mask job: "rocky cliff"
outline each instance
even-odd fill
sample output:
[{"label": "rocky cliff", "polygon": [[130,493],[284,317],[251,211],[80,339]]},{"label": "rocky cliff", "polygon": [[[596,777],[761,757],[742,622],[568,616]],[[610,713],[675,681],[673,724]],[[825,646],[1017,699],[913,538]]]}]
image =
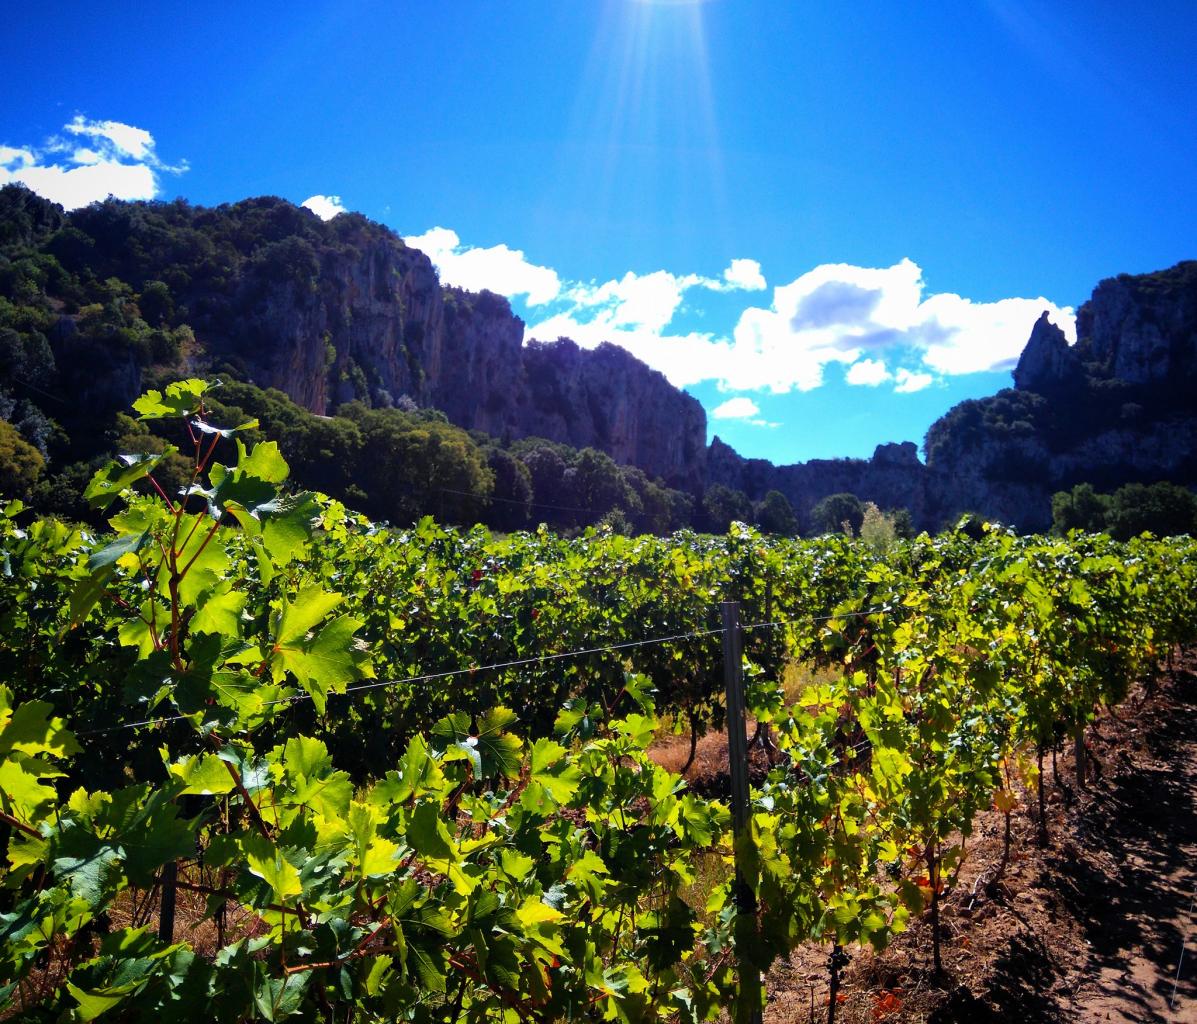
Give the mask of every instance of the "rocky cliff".
[{"label": "rocky cliff", "polygon": [[1122,275],[1101,282],[1077,313],[1077,343],[1069,347],[1062,332],[1043,317],[1036,323],[1014,373],[1015,386],[987,399],[960,403],[933,425],[927,436],[930,507],[940,518],[967,508],[1031,531],[1049,526],[1051,493],[1084,481],[1109,490],[1128,482],[1165,480],[1197,486],[1197,262],[1191,261],[1149,275]]},{"label": "rocky cliff", "polygon": [[589,352],[569,340],[524,346],[524,325],[501,296],[442,287],[428,258],[374,225],[363,225],[363,231],[322,255],[315,285],[286,279],[247,281],[250,313],[220,347],[243,360],[250,377],[260,384],[277,387],[318,414],[353,398],[386,405],[405,395],[418,404],[442,410],[454,424],[500,437],[540,436],[577,447],[596,447],[675,486],[694,488],[701,484],[706,423],[700,404],[623,350],[608,344]]},{"label": "rocky cliff", "polygon": [[181,351],[197,373],[227,368],[260,385],[276,387],[313,412],[324,414],[353,399],[380,407],[408,400],[443,411],[454,424],[511,440],[531,435],[598,450],[697,495],[713,483],[736,487],[757,501],[774,488],[787,496],[805,527],[813,504],[829,494],[848,491],[885,508],[906,507],[919,527],[935,528],[969,510],[1034,530],[1049,525],[1051,493],[1085,480],[1102,487],[1159,479],[1197,484],[1197,261],[1149,274],[1102,281],[1078,313],[1078,342],[1072,346],[1046,316],[1033,325],[1010,390],[957,405],[932,426],[925,441],[925,465],[912,442],[879,445],[871,459],[818,460],[785,467],[742,457],[717,438],[706,448],[706,417],[698,402],[614,344],[587,351],[569,340],[524,344],[524,325],[501,296],[442,287],[428,258],[379,224],[350,213],[325,222],[283,200],[266,197],[206,210],[186,204],[100,203],[68,214],[21,188],[0,188],[0,249],[12,254],[8,278],[53,284],[33,251],[53,256],[77,283],[40,314],[64,391],[76,397],[79,414],[125,408],[141,387],[147,345]]},{"label": "rocky cliff", "polygon": [[1197,486],[1197,261],[1147,275],[1124,275],[1101,282],[1078,312],[1078,342],[1071,346],[1045,313],[1034,325],[1014,373],[1014,386],[988,398],[961,402],[932,426],[926,438],[927,464],[920,462],[914,444],[880,445],[871,459],[817,460],[787,467],[743,458],[716,438],[708,455],[708,480],[742,489],[756,500],[771,488],[787,495],[805,527],[813,504],[828,494],[846,491],[884,507],[907,507],[918,527],[934,529],[969,511],[1028,530],[1045,530],[1051,523],[1051,494],[1083,481],[1108,490],[1129,482],[1165,480]]},{"label": "rocky cliff", "polygon": [[1145,275],[1123,275],[1102,281],[1078,312],[1078,354],[1081,360],[1092,365],[1097,376],[1174,391],[1178,385],[1189,388],[1197,378],[1197,261],[1185,261],[1167,270]]},{"label": "rocky cliff", "polygon": [[185,204],[102,203],[67,215],[68,230],[51,240],[57,256],[73,271],[128,281],[139,294],[156,282],[166,282],[175,321],[187,321],[196,331],[196,370],[225,367],[260,386],[277,388],[309,410],[322,415],[353,399],[382,407],[407,399],[442,411],[455,424],[506,439],[537,435],[579,448],[591,445],[676,487],[698,490],[702,485],[707,425],[701,405],[622,349],[606,344],[590,352],[565,339],[549,344],[524,344],[524,325],[501,296],[443,287],[430,260],[383,226],[351,213],[325,222],[283,200],[266,197],[207,210]]}]

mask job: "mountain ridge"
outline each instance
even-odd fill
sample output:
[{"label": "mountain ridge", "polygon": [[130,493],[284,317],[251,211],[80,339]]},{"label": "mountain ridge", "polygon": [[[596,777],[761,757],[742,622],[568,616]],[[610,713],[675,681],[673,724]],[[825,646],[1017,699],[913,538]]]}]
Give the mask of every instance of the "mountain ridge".
[{"label": "mountain ridge", "polygon": [[[53,293],[56,268],[116,288],[184,364],[201,372],[223,369],[263,387],[274,387],[319,416],[355,400],[376,407],[410,404],[438,409],[455,425],[509,441],[532,437],[597,450],[697,497],[715,483],[742,491],[755,501],[774,489],[787,496],[805,529],[816,502],[844,490],[884,507],[907,507],[916,526],[934,528],[968,510],[1034,530],[1048,525],[1051,491],[1085,479],[1097,483],[1166,478],[1197,483],[1197,419],[1190,396],[1197,366],[1197,262],[1153,274],[1102,281],[1078,313],[1078,342],[1072,347],[1045,316],[1035,323],[1014,372],[1014,387],[954,406],[927,431],[924,463],[912,441],[880,444],[870,459],[823,459],[781,466],[740,455],[717,437],[706,445],[707,417],[699,402],[616,344],[583,349],[571,340],[525,341],[524,324],[501,295],[442,286],[429,259],[386,227],[353,213],[326,221],[279,198],[263,197],[207,209],[184,203],[98,203],[70,214],[14,185],[0,191],[0,246],[37,264],[45,295]],[[99,315],[82,294],[54,297],[46,335],[62,386],[85,408],[122,409],[138,393],[154,357],[110,331],[99,344],[87,318]]]}]

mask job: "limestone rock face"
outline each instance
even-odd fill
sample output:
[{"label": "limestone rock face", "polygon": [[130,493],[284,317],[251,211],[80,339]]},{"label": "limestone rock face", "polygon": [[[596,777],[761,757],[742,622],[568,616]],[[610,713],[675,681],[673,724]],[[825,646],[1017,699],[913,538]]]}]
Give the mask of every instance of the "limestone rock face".
[{"label": "limestone rock face", "polygon": [[706,452],[706,416],[699,401],[672,386],[661,373],[650,369],[623,349],[606,342],[590,352],[565,339],[551,343],[532,342],[523,348],[524,382],[514,420],[522,433],[559,439],[577,447],[592,446],[609,452],[616,460],[635,465],[678,488],[695,489],[701,486]]},{"label": "limestone rock face", "polygon": [[910,469],[916,467],[921,467],[917,445],[913,442],[908,441],[896,443],[882,443],[876,447],[872,460],[876,467],[884,466]]},{"label": "limestone rock face", "polygon": [[700,488],[705,457],[706,421],[701,405],[621,348],[605,344],[591,352],[566,339],[552,343],[524,345],[524,325],[504,298],[488,292],[475,294],[441,286],[428,258],[392,235],[375,230],[325,253],[313,285],[276,278],[243,282],[250,314],[240,320],[235,338],[208,329],[204,335],[216,349],[243,362],[256,383],[277,388],[320,415],[353,398],[387,406],[405,394],[421,405],[441,409],[454,424],[503,437],[540,436],[577,447],[594,447],[679,487]]},{"label": "limestone rock face", "polygon": [[1051,494],[1085,481],[1106,492],[1129,482],[1166,480],[1189,486],[1197,484],[1197,262],[1191,261],[1153,274],[1118,277],[1101,282],[1078,312],[1077,344],[1068,348],[1062,332],[1043,317],[1036,323],[1014,374],[1016,389],[953,407],[928,433],[931,507],[942,520],[957,511],[975,511],[1029,531],[1049,527]]},{"label": "limestone rock face", "polygon": [[1046,310],[1035,324],[1013,374],[1016,388],[1044,393],[1050,393],[1058,389],[1077,385],[1083,372],[1080,361],[1068,344],[1063,331],[1049,320]]},{"label": "limestone rock face", "polygon": [[1197,261],[1186,261],[1168,270],[1146,275],[1123,275],[1100,282],[1090,299],[1078,311],[1078,347],[1106,376],[1137,384],[1173,384],[1178,378],[1192,380],[1197,374]]}]

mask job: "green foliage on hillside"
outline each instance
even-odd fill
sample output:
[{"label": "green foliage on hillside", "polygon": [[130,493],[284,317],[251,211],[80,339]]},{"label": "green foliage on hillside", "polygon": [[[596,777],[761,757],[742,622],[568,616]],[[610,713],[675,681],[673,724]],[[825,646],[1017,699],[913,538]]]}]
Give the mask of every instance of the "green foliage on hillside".
[{"label": "green foliage on hillside", "polygon": [[705,491],[702,502],[703,520],[703,528],[713,533],[719,534],[726,533],[733,522],[747,523],[752,521],[753,515],[752,504],[743,492],[720,484],[714,484]]},{"label": "green foliage on hillside", "polygon": [[797,518],[789,501],[780,491],[770,490],[755,508],[755,523],[763,532],[783,536],[797,536],[799,526]]},{"label": "green foliage on hillside", "polygon": [[816,531],[821,534],[838,533],[858,534],[864,519],[864,506],[856,495],[849,493],[836,493],[823,498],[813,506],[811,515]]},{"label": "green foliage on hillside", "polygon": [[1159,482],[1152,484],[1135,483],[1123,486],[1111,494],[1100,494],[1088,483],[1078,484],[1070,490],[1056,493],[1052,499],[1053,531],[1062,535],[1073,529],[1096,533],[1105,532],[1119,540],[1126,540],[1144,533],[1162,537],[1182,535],[1197,535],[1197,495],[1186,488],[1167,482]]},{"label": "green foliage on hillside", "polygon": [[[1053,408],[1043,396],[1032,392],[1007,388],[988,398],[964,400],[953,407],[930,427],[926,436],[925,448],[928,465],[951,465],[959,452],[1006,445],[1012,442],[1051,438],[1057,427],[1057,419]],[[996,468],[1005,479],[1036,479],[1042,474],[1043,468],[1020,458]]]},{"label": "green foliage on hillside", "polygon": [[37,448],[27,442],[13,425],[0,418],[0,494],[23,498],[27,497],[40,476],[44,466],[43,458]]}]

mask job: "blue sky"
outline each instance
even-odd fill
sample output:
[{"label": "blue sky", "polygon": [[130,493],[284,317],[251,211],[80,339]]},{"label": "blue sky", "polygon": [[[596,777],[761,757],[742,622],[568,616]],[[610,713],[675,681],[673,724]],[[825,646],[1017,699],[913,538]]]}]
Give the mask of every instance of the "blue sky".
[{"label": "blue sky", "polygon": [[[431,4],[412,2],[202,5],[24,4],[8,12],[0,49],[6,92],[0,107],[0,180],[20,179],[71,205],[105,194],[186,198],[205,205],[271,193],[299,202],[322,196],[384,222],[430,251],[446,280],[506,292],[534,335],[620,342],[703,401],[715,432],[746,454],[780,461],[868,453],[881,440],[921,440],[928,424],[960,398],[988,394],[1009,382],[1009,368],[1042,308],[1071,331],[1071,311],[1103,276],[1154,269],[1196,256],[1197,20],[1190,0],[1145,4],[1008,1],[850,5],[768,0],[520,0]],[[312,205],[327,216],[338,206],[316,198]]]}]

